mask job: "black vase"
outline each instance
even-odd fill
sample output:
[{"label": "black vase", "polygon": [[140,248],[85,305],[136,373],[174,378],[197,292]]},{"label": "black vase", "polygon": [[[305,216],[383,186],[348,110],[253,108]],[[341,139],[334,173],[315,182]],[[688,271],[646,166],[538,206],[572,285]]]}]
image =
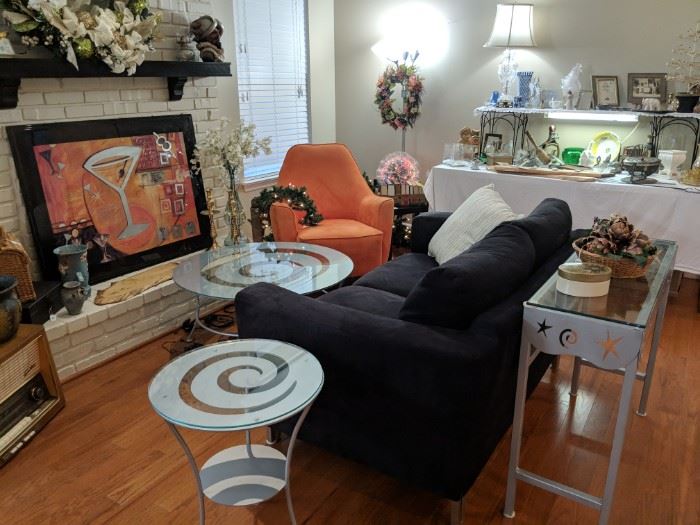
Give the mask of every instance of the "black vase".
[{"label": "black vase", "polygon": [[0,344],[8,341],[14,337],[19,327],[22,309],[20,300],[18,298],[16,289],[17,285],[17,280],[14,276],[0,275]]},{"label": "black vase", "polygon": [[700,99],[700,95],[696,95],[688,93],[679,93],[675,95],[675,96],[678,101],[678,107],[677,112],[682,113],[692,113],[695,107]]}]

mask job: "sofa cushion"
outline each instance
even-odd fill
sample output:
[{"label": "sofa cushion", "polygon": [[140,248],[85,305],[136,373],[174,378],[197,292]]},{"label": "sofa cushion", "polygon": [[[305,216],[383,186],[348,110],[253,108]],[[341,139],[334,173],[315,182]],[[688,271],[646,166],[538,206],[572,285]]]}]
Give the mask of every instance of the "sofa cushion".
[{"label": "sofa cushion", "polygon": [[428,247],[428,254],[434,257],[440,265],[465,251],[476,242],[482,239],[499,224],[505,221],[516,219],[517,217],[495,189],[492,183],[475,191],[449,216],[433,236]]},{"label": "sofa cushion", "polygon": [[321,296],[318,300],[325,302],[347,307],[385,317],[397,319],[399,312],[406,298],[382,290],[360,286],[347,286],[330,292]]},{"label": "sofa cushion", "polygon": [[374,269],[356,281],[353,285],[378,289],[393,293],[404,297],[408,296],[415,285],[426,273],[437,266],[436,260],[424,253],[408,253],[390,261],[385,264]]},{"label": "sofa cushion", "polygon": [[553,198],[546,198],[528,216],[510,222],[522,228],[529,234],[535,249],[535,267],[539,267],[566,242],[567,244],[572,225],[572,219],[571,212],[567,203],[559,199]]},{"label": "sofa cushion", "polygon": [[501,224],[468,250],[428,272],[416,285],[407,298],[399,313],[399,318],[408,321],[457,329],[466,328],[475,316],[508,297],[526,280],[534,268],[535,250],[528,234],[524,229],[513,224]]}]

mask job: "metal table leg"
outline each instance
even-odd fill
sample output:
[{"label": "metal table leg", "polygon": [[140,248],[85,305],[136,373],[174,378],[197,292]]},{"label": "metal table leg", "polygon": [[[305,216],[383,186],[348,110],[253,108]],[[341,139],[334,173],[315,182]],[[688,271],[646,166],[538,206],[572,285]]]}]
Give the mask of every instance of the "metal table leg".
[{"label": "metal table leg", "polygon": [[512,430],[511,445],[508,474],[505,505],[503,513],[506,518],[513,518],[515,515],[514,509],[516,492],[516,471],[518,467],[521,444],[523,425],[526,393],[529,370],[529,357],[531,346],[527,341],[523,332],[521,343],[519,359],[514,416]]},{"label": "metal table leg", "polygon": [[199,471],[195,459],[185,441],[174,425],[166,421],[169,428],[182,448],[187,458],[196,481],[199,510],[199,521],[200,525],[205,525],[205,515],[204,496]]},{"label": "metal table leg", "polygon": [[572,376],[570,391],[570,396],[576,396],[578,391],[579,382],[580,376],[581,362],[581,358],[575,355]]},{"label": "metal table leg", "polygon": [[606,525],[608,521],[610,514],[621,455],[624,442],[631,399],[638,363],[638,358],[627,367],[624,377],[620,402],[618,407],[618,411],[606,481],[600,510],[599,525]]},{"label": "metal table leg", "polygon": [[295,444],[298,433],[311,407],[311,403],[305,407],[296,423],[290,438],[290,442],[287,450],[285,468],[285,480],[286,484],[285,488],[287,505],[290,518],[292,525],[296,525],[296,520],[292,501],[290,479],[291,463]]},{"label": "metal table leg", "polygon": [[660,340],[671,283],[671,273],[664,285],[664,289],[659,299],[659,303],[654,325],[654,333],[652,337],[652,342],[646,367],[639,407],[635,414],[641,416],[645,416],[655,366],[656,356]]}]

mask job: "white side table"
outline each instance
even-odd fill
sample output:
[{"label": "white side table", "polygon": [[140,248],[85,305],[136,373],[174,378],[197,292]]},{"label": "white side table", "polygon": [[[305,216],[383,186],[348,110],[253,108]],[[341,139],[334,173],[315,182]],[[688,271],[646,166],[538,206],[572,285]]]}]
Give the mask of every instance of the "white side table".
[{"label": "white side table", "polygon": [[[639,414],[644,415],[652,378],[677,249],[676,243],[668,241],[654,241],[659,250],[645,277],[638,279],[613,279],[608,296],[597,298],[577,298],[556,292],[556,273],[525,303],[510,457],[504,516],[514,518],[516,482],[521,481],[600,510],[599,525],[605,525],[609,519],[635,379],[643,380],[644,384]],[[519,461],[529,365],[541,352],[557,355],[572,355],[576,357],[574,372],[572,395],[576,395],[580,363],[604,370],[623,374],[624,378],[603,497],[597,497],[558,482],[519,468]],[[645,372],[637,372],[641,352],[647,336],[652,337],[648,362]]]},{"label": "white side table", "polygon": [[[194,350],[169,362],[158,372],[149,385],[149,399],[154,409],[166,422],[185,453],[193,472],[197,486],[200,525],[205,523],[204,496],[223,505],[239,506],[255,504],[268,499],[285,488],[288,510],[292,524],[296,524],[290,489],[290,471],[294,445],[300,428],[314,400],[321,390],[324,378],[321,365],[312,354],[296,346],[278,341],[258,339],[246,339],[211,345]],[[200,469],[177,427],[209,431],[246,431],[246,444],[224,449],[208,459]],[[286,456],[275,448],[251,443],[249,430],[270,425],[289,418],[301,412],[291,436]]]}]

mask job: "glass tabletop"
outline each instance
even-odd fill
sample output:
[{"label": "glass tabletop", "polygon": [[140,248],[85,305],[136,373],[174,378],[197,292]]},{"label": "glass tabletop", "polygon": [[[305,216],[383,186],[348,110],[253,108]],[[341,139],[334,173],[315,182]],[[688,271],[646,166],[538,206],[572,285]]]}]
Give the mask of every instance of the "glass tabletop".
[{"label": "glass tabletop", "polygon": [[[581,315],[645,328],[650,322],[650,316],[666,279],[673,270],[678,245],[673,241],[657,240],[653,243],[659,248],[644,277],[636,279],[628,279],[612,278],[608,295],[602,297],[584,298],[567,295],[556,290],[557,272],[525,303],[528,305]],[[575,253],[568,261],[577,261],[578,257]]]},{"label": "glass tabletop", "polygon": [[287,418],[297,413],[314,400],[323,385],[324,377],[320,363],[313,355],[299,347],[278,341],[259,339],[245,339],[206,346],[187,353],[169,362],[152,379],[148,392],[150,402],[157,413],[171,423],[188,428],[214,431],[243,430],[268,425]]},{"label": "glass tabletop", "polygon": [[245,244],[206,251],[186,259],[180,263],[173,273],[173,281],[183,289],[204,296],[219,299],[232,300],[240,290],[255,283],[262,282],[271,283],[301,294],[307,294],[327,288],[339,283],[349,275],[353,268],[352,260],[340,252],[323,246],[301,243],[285,243],[263,242]]}]

